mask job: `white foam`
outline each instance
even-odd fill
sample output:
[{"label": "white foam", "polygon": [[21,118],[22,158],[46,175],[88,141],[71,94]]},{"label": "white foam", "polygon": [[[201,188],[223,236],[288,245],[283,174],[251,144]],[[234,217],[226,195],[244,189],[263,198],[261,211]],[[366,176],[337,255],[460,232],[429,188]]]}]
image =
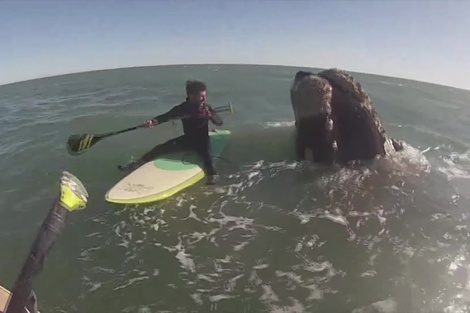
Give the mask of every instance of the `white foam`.
[{"label": "white foam", "polygon": [[[431,166],[425,155],[429,148],[425,149],[422,151],[404,142],[403,145],[403,150],[399,152],[391,154],[390,156],[384,159],[382,158],[379,159],[379,164],[386,166],[387,164],[396,170],[402,171],[408,175],[420,175],[424,173],[429,173]],[[391,163],[386,161],[390,160]]]},{"label": "white foam", "polygon": [[216,302],[226,299],[234,298],[234,296],[224,294],[220,294],[218,295],[210,296],[209,299],[210,302]]},{"label": "white foam", "polygon": [[235,248],[233,248],[235,251],[239,251],[243,249],[249,242],[247,241],[245,242],[243,242],[233,247]]},{"label": "white foam", "polygon": [[267,285],[262,285],[263,294],[261,295],[259,299],[263,302],[268,303],[274,302],[278,302],[279,300],[279,298],[273,290],[271,286]]},{"label": "white foam", "polygon": [[99,266],[95,266],[91,268],[91,271],[94,273],[106,273],[111,274],[115,273],[115,271],[114,269],[106,268]]},{"label": "white foam", "polygon": [[190,296],[194,301],[197,304],[202,305],[203,303],[201,296],[201,294],[199,293],[193,293],[195,294],[191,294]]},{"label": "white foam", "polygon": [[113,289],[115,291],[121,289],[122,289],[135,283],[136,282],[148,279],[150,277],[146,276],[142,276],[144,277],[140,277],[132,278],[128,280],[123,284],[118,286]]},{"label": "white foam", "polygon": [[190,210],[189,216],[185,219],[191,218],[203,223],[207,223],[203,221],[199,218],[197,216],[194,212],[194,209],[198,208],[196,206],[191,204],[189,207],[189,212]]},{"label": "white foam", "polygon": [[438,170],[444,174],[445,174],[449,181],[457,178],[464,179],[470,179],[470,151],[461,154],[454,152],[450,153],[449,155],[442,158],[444,164],[438,167]]},{"label": "white foam", "polygon": [[209,282],[213,282],[211,283],[215,282],[215,280],[207,276],[202,274],[198,274],[197,277],[197,278],[201,280],[205,280]]},{"label": "white foam", "polygon": [[322,289],[318,288],[319,287],[315,284],[310,285],[304,287],[309,290],[310,290],[310,293],[306,300],[309,301],[315,300],[319,300],[323,299],[324,295],[324,293]]},{"label": "white foam", "polygon": [[287,127],[291,127],[295,125],[295,121],[276,121],[274,122],[265,122],[264,125],[267,128],[274,128]]},{"label": "white foam", "polygon": [[377,272],[374,270],[368,270],[368,271],[361,273],[361,275],[359,276],[364,277],[373,277],[377,275]]},{"label": "white foam", "polygon": [[384,300],[375,302],[369,305],[356,309],[353,310],[352,313],[364,313],[371,312],[390,313],[394,313],[398,312],[397,309],[398,304],[397,303],[393,298],[389,298]]},{"label": "white foam", "polygon": [[87,292],[93,292],[97,290],[103,286],[102,282],[92,282],[90,278],[87,276],[83,276],[82,279],[84,281],[84,285],[86,286],[90,286]]},{"label": "white foam", "polygon": [[193,260],[189,257],[190,255],[185,252],[185,250],[182,245],[181,238],[180,241],[175,247],[178,251],[175,257],[178,259],[182,267],[192,272],[195,272],[195,264]]},{"label": "white foam", "polygon": [[345,217],[341,215],[334,215],[328,212],[329,211],[324,211],[326,212],[322,215],[318,217],[323,218],[325,218],[330,220],[341,225],[348,227],[349,225],[349,223]]},{"label": "white foam", "polygon": [[91,285],[91,286],[89,290],[87,291],[89,292],[93,292],[100,288],[102,285],[102,283],[101,282],[97,282],[92,284]]},{"label": "white foam", "polygon": [[333,267],[331,263],[327,261],[321,262],[323,263],[318,263],[310,261],[307,264],[304,268],[306,270],[310,272],[322,272],[326,270],[328,270],[330,276],[333,276],[334,272],[333,270],[332,272]]}]

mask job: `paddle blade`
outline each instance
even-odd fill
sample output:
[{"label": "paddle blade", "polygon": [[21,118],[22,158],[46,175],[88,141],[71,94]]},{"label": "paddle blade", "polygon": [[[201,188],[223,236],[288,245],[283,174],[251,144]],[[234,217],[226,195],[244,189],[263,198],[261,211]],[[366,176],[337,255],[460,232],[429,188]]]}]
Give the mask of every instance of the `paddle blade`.
[{"label": "paddle blade", "polygon": [[98,141],[102,139],[103,138],[92,134],[82,134],[80,135],[74,135],[70,136],[66,144],[67,148],[67,151],[72,155],[79,155],[83,153],[87,150],[93,145],[97,143]]}]

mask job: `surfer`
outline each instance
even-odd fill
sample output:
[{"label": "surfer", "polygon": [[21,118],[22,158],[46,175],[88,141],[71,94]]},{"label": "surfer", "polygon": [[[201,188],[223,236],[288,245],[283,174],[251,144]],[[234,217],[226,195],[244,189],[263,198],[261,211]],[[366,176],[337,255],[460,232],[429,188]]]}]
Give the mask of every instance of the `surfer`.
[{"label": "surfer", "polygon": [[125,166],[118,165],[119,170],[133,170],[163,154],[185,150],[193,150],[203,159],[203,168],[208,178],[207,184],[214,184],[217,176],[217,172],[213,164],[209,132],[209,120],[218,127],[224,124],[221,118],[206,101],[207,93],[207,86],[203,81],[195,81],[186,81],[186,100],[168,111],[149,120],[144,123],[146,128],[152,127],[156,125],[164,123],[170,120],[181,119],[183,128],[183,135],[170,140],[156,146],[141,157]]}]

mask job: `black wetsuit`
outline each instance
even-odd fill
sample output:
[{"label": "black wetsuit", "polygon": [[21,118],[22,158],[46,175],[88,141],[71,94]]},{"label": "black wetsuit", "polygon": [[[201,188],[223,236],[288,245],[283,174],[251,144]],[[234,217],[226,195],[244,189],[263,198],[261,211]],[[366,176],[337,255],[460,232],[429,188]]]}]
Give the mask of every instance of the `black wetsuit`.
[{"label": "black wetsuit", "polygon": [[[140,162],[147,162],[153,159],[158,155],[181,150],[194,150],[199,154],[203,161],[203,165],[205,170],[208,175],[215,175],[216,171],[213,165],[209,133],[209,120],[217,126],[221,126],[223,122],[219,115],[214,111],[210,105],[206,104],[202,105],[191,103],[186,100],[182,103],[174,107],[166,113],[159,115],[152,119],[159,124],[164,123],[170,120],[181,119],[182,121],[184,135],[170,140],[157,146],[140,158]],[[204,106],[212,113],[210,119],[205,115]]]}]

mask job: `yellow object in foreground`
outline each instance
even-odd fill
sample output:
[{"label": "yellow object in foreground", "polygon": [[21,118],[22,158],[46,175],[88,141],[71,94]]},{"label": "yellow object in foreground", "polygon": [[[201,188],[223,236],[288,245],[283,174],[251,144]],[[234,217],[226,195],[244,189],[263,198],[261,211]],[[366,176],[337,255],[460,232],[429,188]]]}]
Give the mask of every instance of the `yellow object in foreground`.
[{"label": "yellow object in foreground", "polygon": [[[23,268],[15,282],[11,292],[2,286],[0,286],[0,313],[4,312],[7,310],[15,312],[21,311],[22,312],[30,313],[26,307],[33,308],[36,313],[38,303],[28,303],[30,292],[34,290],[32,285],[34,278],[42,269],[44,260],[51,249],[65,222],[67,212],[85,209],[87,203],[88,195],[87,191],[79,179],[65,170],[60,177],[60,192],[42,225],[31,248]],[[38,300],[34,296],[34,301]]]},{"label": "yellow object in foreground", "polygon": [[72,174],[68,172],[64,171],[60,181],[60,202],[64,207],[70,211],[81,210],[85,208],[87,201],[88,195],[87,191],[82,183]]}]

